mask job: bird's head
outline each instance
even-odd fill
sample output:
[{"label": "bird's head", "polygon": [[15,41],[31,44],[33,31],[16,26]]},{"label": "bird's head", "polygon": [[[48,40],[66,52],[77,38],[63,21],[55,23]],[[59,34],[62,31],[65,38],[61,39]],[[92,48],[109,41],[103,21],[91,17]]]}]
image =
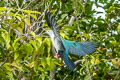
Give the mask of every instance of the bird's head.
[{"label": "bird's head", "polygon": [[54,36],[54,32],[52,30],[48,30],[44,33],[46,33],[51,37],[53,38]]}]

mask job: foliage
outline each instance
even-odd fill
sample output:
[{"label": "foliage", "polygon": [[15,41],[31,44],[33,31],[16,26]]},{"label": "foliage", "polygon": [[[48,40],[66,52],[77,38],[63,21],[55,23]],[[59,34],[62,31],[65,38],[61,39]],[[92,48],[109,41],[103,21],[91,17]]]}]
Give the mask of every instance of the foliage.
[{"label": "foliage", "polygon": [[[120,34],[120,1],[110,0],[54,0],[47,0],[49,1],[43,0],[1,0],[0,3],[0,59],[0,80],[19,80],[23,79],[30,80],[47,80],[51,78],[50,74],[55,74],[55,76],[51,76],[55,79],[62,80],[90,80],[88,79],[97,80],[119,80],[120,76],[120,40],[119,38]],[[73,55],[69,55],[75,62],[80,60],[79,65],[78,63],[74,72],[69,70],[60,59],[55,58],[53,53],[55,53],[50,40],[45,34],[44,36],[44,30],[48,29],[47,25],[44,18],[44,10],[49,9],[55,17],[57,21],[59,30],[62,37],[68,40],[87,41],[93,41],[97,42],[98,46],[97,50],[91,54],[86,56],[86,58],[80,56],[80,57]],[[104,12],[97,11],[92,8],[93,5],[106,11]],[[105,18],[103,17],[98,17],[94,16],[100,14],[105,14]],[[51,73],[51,69],[55,69],[55,73]],[[87,59],[87,64],[86,62]]]}]

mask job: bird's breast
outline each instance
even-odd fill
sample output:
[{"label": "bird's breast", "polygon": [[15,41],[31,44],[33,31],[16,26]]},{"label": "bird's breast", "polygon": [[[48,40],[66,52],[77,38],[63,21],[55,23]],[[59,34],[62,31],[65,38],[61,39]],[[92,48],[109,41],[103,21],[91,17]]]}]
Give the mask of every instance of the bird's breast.
[{"label": "bird's breast", "polygon": [[56,37],[52,40],[52,42],[58,54],[59,52],[60,51],[65,51],[64,45],[63,44],[60,38]]}]

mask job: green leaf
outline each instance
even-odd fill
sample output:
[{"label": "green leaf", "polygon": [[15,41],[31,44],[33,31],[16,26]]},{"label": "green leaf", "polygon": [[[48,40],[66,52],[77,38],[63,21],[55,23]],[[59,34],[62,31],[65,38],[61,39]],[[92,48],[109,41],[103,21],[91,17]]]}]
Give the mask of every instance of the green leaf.
[{"label": "green leaf", "polygon": [[89,34],[85,33],[83,33],[82,36],[83,36],[87,39],[91,38],[90,37]]},{"label": "green leaf", "polygon": [[62,17],[63,20],[68,14],[62,14],[61,18]]},{"label": "green leaf", "polygon": [[19,16],[14,16],[20,21],[21,21],[21,17]]},{"label": "green leaf", "polygon": [[11,71],[12,71],[12,68],[11,68],[9,63],[6,63],[2,66],[5,67],[6,70]]},{"label": "green leaf", "polygon": [[33,62],[26,64],[25,62],[25,64],[27,67],[32,68],[33,68],[34,64],[34,62]]},{"label": "green leaf", "polygon": [[6,71],[6,75],[7,73],[9,77],[11,80],[13,77],[13,73],[8,71]]},{"label": "green leaf", "polygon": [[69,38],[66,34],[65,36],[65,33],[60,33],[60,35],[64,38],[69,40]]},{"label": "green leaf", "polygon": [[10,37],[9,33],[5,30],[4,29],[0,29],[1,33],[2,32],[1,36],[2,36],[6,43],[6,48],[9,49],[10,47]]},{"label": "green leaf", "polygon": [[112,43],[114,45],[117,43],[116,40],[113,40]]},{"label": "green leaf", "polygon": [[41,61],[41,65],[43,66],[44,69],[46,66],[46,61],[44,57]]},{"label": "green leaf", "polygon": [[44,43],[46,43],[47,47],[48,56],[50,56],[50,50],[51,46],[50,48],[51,42],[50,38],[45,38]]},{"label": "green leaf", "polygon": [[19,53],[17,52],[15,52],[14,55],[14,60],[15,60],[19,57]]},{"label": "green leaf", "polygon": [[47,57],[47,63],[49,67],[51,64],[51,58],[49,57]]},{"label": "green leaf", "polygon": [[36,34],[32,31],[29,31],[31,35],[35,38]]},{"label": "green leaf", "polygon": [[21,64],[21,66],[16,64],[17,63],[14,63],[10,64],[14,67],[16,67],[19,71],[23,71],[22,66]]},{"label": "green leaf", "polygon": [[43,54],[45,51],[44,52],[45,48],[44,43],[42,43],[40,47],[40,51],[39,49],[40,52],[39,52],[42,56]]},{"label": "green leaf", "polygon": [[120,23],[117,27],[117,31],[120,35]]},{"label": "green leaf", "polygon": [[25,53],[29,55],[32,54],[33,50],[33,48],[31,44],[28,43],[24,45],[24,49]]},{"label": "green leaf", "polygon": [[30,14],[30,16],[34,18],[36,21],[37,19],[36,15]]},{"label": "green leaf", "polygon": [[35,52],[38,52],[38,48],[34,41],[29,38],[27,39],[31,42],[28,43],[33,44],[31,45],[35,48]]},{"label": "green leaf", "polygon": [[79,5],[83,13],[85,13],[85,10],[84,5],[80,0],[80,5]]},{"label": "green leaf", "polygon": [[3,48],[5,44],[5,41],[1,35],[0,36],[0,44]]},{"label": "green leaf", "polygon": [[33,13],[38,14],[39,14],[41,13],[37,11],[25,10],[20,10],[23,12],[29,14]]},{"label": "green leaf", "polygon": [[38,60],[35,60],[34,67],[34,71],[37,71],[40,65],[40,60],[36,59]]},{"label": "green leaf", "polygon": [[0,7],[0,11],[8,11],[9,9],[9,11],[14,9],[10,8]]},{"label": "green leaf", "polygon": [[27,25],[30,25],[30,19],[25,18],[24,21]]},{"label": "green leaf", "polygon": [[25,37],[26,36],[22,36],[20,37],[15,40],[14,41],[12,45],[12,47],[16,50],[18,48],[17,44],[18,46],[17,42],[21,39]]},{"label": "green leaf", "polygon": [[8,16],[13,16],[16,15],[12,12],[9,12],[5,15]]}]

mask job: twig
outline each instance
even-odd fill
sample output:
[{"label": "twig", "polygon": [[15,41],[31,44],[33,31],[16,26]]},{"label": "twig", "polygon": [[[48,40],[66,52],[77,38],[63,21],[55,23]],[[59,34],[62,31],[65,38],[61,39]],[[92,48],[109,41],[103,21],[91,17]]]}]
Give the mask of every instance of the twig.
[{"label": "twig", "polygon": [[18,0],[15,0],[15,1],[17,5],[18,9],[20,9],[19,5],[18,4]]},{"label": "twig", "polygon": [[117,72],[117,74],[114,79],[115,80],[117,80],[119,78],[120,70]]},{"label": "twig", "polygon": [[74,62],[75,65],[79,64],[81,61],[82,60],[78,60]]}]

